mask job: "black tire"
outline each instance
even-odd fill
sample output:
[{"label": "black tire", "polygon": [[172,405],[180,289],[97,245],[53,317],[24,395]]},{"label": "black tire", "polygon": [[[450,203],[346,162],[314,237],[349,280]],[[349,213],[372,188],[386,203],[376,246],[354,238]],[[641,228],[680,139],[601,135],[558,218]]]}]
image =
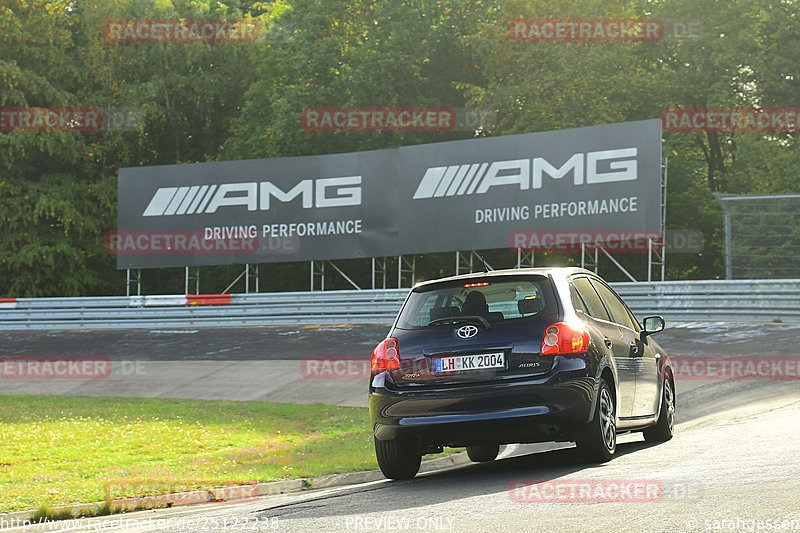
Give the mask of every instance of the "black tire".
[{"label": "black tire", "polygon": [[581,457],[584,462],[608,462],[613,456],[616,449],[616,422],[615,418],[616,408],[613,394],[605,380],[601,379],[593,418],[579,433],[576,440],[576,444]]},{"label": "black tire", "polygon": [[409,443],[397,439],[382,441],[374,438],[375,449],[377,459],[380,469],[384,476],[390,479],[411,479],[418,473],[421,461],[421,455],[414,446]]},{"label": "black tire", "polygon": [[499,452],[499,444],[480,444],[482,445],[468,446],[466,448],[467,454],[470,460],[474,462],[489,462],[495,460]]},{"label": "black tire", "polygon": [[643,431],[644,441],[651,442],[664,442],[669,440],[673,437],[674,431],[675,403],[674,384],[668,376],[664,381],[662,401],[657,423],[653,426]]}]

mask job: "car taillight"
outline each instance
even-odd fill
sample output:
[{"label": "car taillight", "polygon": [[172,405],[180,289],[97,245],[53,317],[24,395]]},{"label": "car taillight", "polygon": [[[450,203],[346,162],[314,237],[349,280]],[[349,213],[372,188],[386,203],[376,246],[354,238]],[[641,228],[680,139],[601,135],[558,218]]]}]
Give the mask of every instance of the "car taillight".
[{"label": "car taillight", "polygon": [[372,354],[372,371],[378,371],[399,369],[400,365],[399,356],[399,345],[397,339],[393,338],[388,338],[377,345]]},{"label": "car taillight", "polygon": [[540,355],[552,355],[573,354],[586,352],[589,346],[590,337],[587,331],[564,323],[557,323],[546,327],[543,337]]}]

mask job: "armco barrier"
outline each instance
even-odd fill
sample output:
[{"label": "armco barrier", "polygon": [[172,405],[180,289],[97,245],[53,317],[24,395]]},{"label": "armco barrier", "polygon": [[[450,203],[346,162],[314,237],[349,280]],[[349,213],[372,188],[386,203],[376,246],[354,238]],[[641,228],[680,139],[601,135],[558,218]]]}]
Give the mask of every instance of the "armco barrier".
[{"label": "armco barrier", "polygon": [[[357,291],[292,292],[224,295],[163,295],[120,297],[46,298],[0,299],[0,330],[25,329],[66,329],[254,326],[288,324],[388,323],[393,321],[407,293],[407,288]],[[617,283],[611,284],[630,305],[639,318],[652,314],[660,314],[669,320],[684,321],[800,322],[800,280],[736,280],[732,281],[684,281],[645,283]]]}]

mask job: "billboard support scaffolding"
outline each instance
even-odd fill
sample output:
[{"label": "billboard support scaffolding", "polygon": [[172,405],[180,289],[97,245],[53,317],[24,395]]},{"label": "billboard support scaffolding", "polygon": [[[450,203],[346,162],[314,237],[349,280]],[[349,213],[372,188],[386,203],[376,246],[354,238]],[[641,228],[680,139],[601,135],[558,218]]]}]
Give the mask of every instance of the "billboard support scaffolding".
[{"label": "billboard support scaffolding", "polygon": [[325,290],[325,262],[312,260],[310,263],[310,290],[312,293],[315,289],[315,279],[318,277],[320,280],[320,290],[323,291]]},{"label": "billboard support scaffolding", "polygon": [[130,269],[126,269],[126,296],[131,296],[131,286],[135,284],[136,290],[136,295],[139,296],[141,295],[141,269],[132,269],[128,268]]},{"label": "billboard support scaffolding", "polygon": [[[371,260],[371,273],[372,289],[383,288],[381,289],[386,289],[387,273],[387,257],[378,258],[374,257]],[[381,279],[382,281],[381,287],[378,287],[376,283],[376,279]]]},{"label": "billboard support scaffolding", "polygon": [[[480,263],[480,268],[482,271],[485,260],[474,250],[470,250],[466,252],[456,251],[455,261],[456,267],[455,272],[457,276],[463,273],[474,273],[474,259],[477,259]],[[495,270],[492,266],[486,263],[486,267],[490,270]],[[462,262],[463,254],[466,254],[466,258]]]},{"label": "billboard support scaffolding", "polygon": [[415,284],[416,272],[416,255],[412,255],[410,260],[403,256],[398,256],[398,288],[402,288],[402,277],[403,273],[408,274],[410,282],[409,287],[413,286]]},{"label": "billboard support scaffolding", "polygon": [[593,253],[587,252],[587,247],[583,242],[581,245],[581,267],[588,270],[592,270],[596,273],[598,273],[599,267],[599,261],[598,248],[596,247],[593,248]]},{"label": "billboard support scaffolding", "polygon": [[185,268],[185,279],[184,294],[186,295],[190,294],[189,291],[189,287],[192,281],[196,282],[195,283],[195,290],[194,294],[200,294],[200,268],[195,266],[194,270],[194,274],[192,276],[191,267],[187,266]]},{"label": "billboard support scaffolding", "polygon": [[533,268],[535,263],[534,258],[534,251],[527,252],[523,252],[521,248],[517,247],[517,259],[516,268]]},{"label": "billboard support scaffolding", "polygon": [[340,268],[332,261],[328,260],[321,260],[317,261],[313,260],[310,263],[310,291],[314,292],[316,283],[315,280],[319,279],[320,292],[325,290],[325,278],[326,280],[325,267],[326,263],[328,264],[350,284],[355,290],[362,290],[362,288],[356,283]]},{"label": "billboard support scaffolding", "polygon": [[247,268],[245,268],[227,287],[223,290],[221,294],[227,294],[229,290],[231,290],[235,284],[247,274]]},{"label": "billboard support scaffolding", "polygon": [[667,182],[668,184],[668,157],[664,157],[661,167],[662,171],[661,178],[661,237],[660,241],[649,240],[648,253],[648,282],[652,281],[652,272],[654,267],[660,271],[660,281],[664,281],[665,277],[666,249],[666,244],[665,240],[666,232]]},{"label": "billboard support scaffolding", "polygon": [[254,288],[254,292],[256,293],[260,292],[259,287],[259,265],[257,264],[252,265],[248,263],[245,267],[247,273],[246,276],[246,283],[245,287],[246,293],[250,293],[251,281],[253,279]]}]

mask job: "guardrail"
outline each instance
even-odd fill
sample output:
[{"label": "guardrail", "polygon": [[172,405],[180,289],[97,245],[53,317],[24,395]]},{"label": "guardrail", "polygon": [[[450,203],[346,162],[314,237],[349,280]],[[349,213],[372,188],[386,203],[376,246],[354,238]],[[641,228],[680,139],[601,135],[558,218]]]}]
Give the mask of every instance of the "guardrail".
[{"label": "guardrail", "polygon": [[380,323],[389,323],[393,321],[409,289],[386,289],[388,290],[293,292],[222,295],[163,295],[120,297],[42,298],[0,299],[0,329],[71,329],[185,327],[203,326],[214,327],[292,324]]},{"label": "guardrail", "polygon": [[[409,289],[385,289],[381,290],[268,293],[221,295],[163,295],[119,297],[39,298],[0,299],[0,330],[27,329],[67,329],[252,326],[290,324],[386,323],[393,321]],[[732,281],[685,281],[642,283],[615,283],[611,284],[640,318],[652,314],[659,314],[671,321],[800,322],[800,280],[736,280]]]},{"label": "guardrail", "polygon": [[648,283],[613,283],[612,287],[621,295],[638,317],[659,314],[670,320],[677,321],[790,322],[800,323],[800,280],[723,280],[701,281],[675,281]]}]

